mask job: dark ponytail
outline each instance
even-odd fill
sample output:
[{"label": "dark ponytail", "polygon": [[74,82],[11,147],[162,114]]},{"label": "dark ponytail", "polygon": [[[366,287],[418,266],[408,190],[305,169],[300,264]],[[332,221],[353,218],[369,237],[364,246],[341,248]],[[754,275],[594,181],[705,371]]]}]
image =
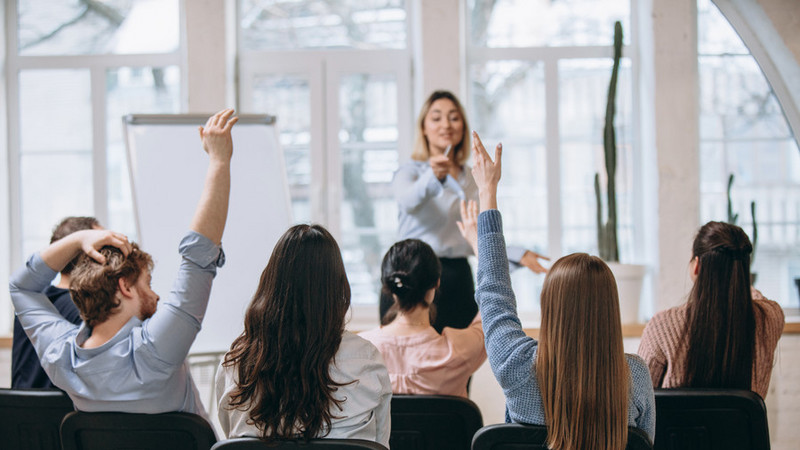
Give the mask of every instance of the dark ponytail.
[{"label": "dark ponytail", "polygon": [[746,234],[740,227],[722,222],[709,222],[699,229],[693,245],[693,256],[697,258],[699,266],[696,280],[689,296],[685,335],[686,355],[686,370],[682,384],[687,387],[705,387],[751,389],[755,339],[755,326],[750,277],[750,260],[752,246]]},{"label": "dark ponytail", "polygon": [[382,325],[386,325],[392,321],[399,311],[409,312],[420,305],[427,306],[424,295],[431,289],[437,286],[441,273],[441,264],[430,246],[422,241],[415,239],[408,239],[396,243],[390,248],[384,257],[382,264],[382,274],[381,278],[383,294],[395,298],[395,302],[382,319]]}]

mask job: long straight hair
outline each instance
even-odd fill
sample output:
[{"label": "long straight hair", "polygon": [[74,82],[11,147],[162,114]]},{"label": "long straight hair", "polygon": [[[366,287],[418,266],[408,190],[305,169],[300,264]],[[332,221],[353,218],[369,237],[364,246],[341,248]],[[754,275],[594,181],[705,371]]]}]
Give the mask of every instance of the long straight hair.
[{"label": "long straight hair", "polygon": [[340,345],[351,294],[340,251],[336,241],[325,228],[317,225],[298,225],[289,229],[279,240],[262,275],[256,292],[245,314],[245,330],[233,343],[222,364],[236,369],[236,387],[231,396],[230,409],[247,409],[250,421],[259,429],[261,438],[268,441],[279,438],[295,438],[299,435],[306,439],[317,437],[330,430],[332,420],[343,401],[333,396],[339,385],[331,379],[329,370]]},{"label": "long straight hair", "polygon": [[695,283],[689,295],[684,343],[686,352],[685,374],[681,384],[687,387],[706,387],[751,389],[755,339],[755,323],[750,283],[750,258],[752,246],[746,234],[740,227],[722,222],[709,222],[699,229],[693,245],[693,254],[699,266]]},{"label": "long straight hair", "polygon": [[549,448],[564,450],[602,449],[622,450],[626,447],[628,419],[627,415],[630,378],[623,347],[618,297],[616,282],[608,266],[599,258],[583,253],[576,253],[564,257],[555,262],[546,276],[541,295],[541,325],[538,352],[535,369],[541,392],[546,425],[548,429],[547,443]]}]

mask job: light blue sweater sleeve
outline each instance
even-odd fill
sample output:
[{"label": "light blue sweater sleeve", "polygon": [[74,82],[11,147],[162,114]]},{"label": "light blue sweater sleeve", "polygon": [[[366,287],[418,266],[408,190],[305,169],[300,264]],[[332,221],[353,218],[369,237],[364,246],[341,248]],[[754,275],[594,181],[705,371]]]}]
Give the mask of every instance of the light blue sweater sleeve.
[{"label": "light blue sweater sleeve", "polygon": [[505,243],[502,231],[502,220],[498,210],[490,210],[480,213],[478,223],[478,265],[476,298],[482,316],[486,347],[489,361],[496,378],[504,390],[512,390],[529,381],[538,341],[526,335],[517,314],[515,297],[512,289]]}]

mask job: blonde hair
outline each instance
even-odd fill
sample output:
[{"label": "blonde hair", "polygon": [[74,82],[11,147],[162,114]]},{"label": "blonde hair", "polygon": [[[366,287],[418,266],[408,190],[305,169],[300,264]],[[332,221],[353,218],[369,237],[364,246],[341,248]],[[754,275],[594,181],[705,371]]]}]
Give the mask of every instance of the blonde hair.
[{"label": "blonde hair", "polygon": [[629,372],[624,353],[616,282],[608,266],[599,258],[583,253],[576,253],[561,258],[550,269],[543,285],[541,296],[541,326],[538,352],[535,369],[541,392],[545,421],[548,431],[547,448],[566,450],[591,449],[624,449],[627,444]]},{"label": "blonde hair", "polygon": [[432,93],[425,102],[422,107],[416,122],[416,134],[414,147],[411,155],[412,159],[420,161],[427,161],[430,157],[430,150],[428,145],[428,141],[424,134],[424,121],[433,103],[438,100],[445,99],[452,101],[456,107],[461,117],[463,124],[463,133],[461,141],[452,149],[456,163],[463,166],[470,157],[471,142],[469,128],[465,112],[463,107],[456,96],[449,91],[437,90]]}]

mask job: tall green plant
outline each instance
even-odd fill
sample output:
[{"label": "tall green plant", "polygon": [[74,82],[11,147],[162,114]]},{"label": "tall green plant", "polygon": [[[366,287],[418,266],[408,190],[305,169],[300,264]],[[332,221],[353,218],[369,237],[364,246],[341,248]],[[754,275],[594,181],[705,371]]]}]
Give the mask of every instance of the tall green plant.
[{"label": "tall green plant", "polygon": [[616,93],[619,65],[622,54],[622,44],[623,36],[621,23],[617,20],[614,27],[614,58],[611,79],[609,85],[604,128],[603,132],[605,167],[607,175],[606,196],[607,200],[606,205],[607,218],[604,224],[602,215],[603,209],[599,173],[595,174],[594,184],[597,207],[596,222],[597,220],[598,247],[601,258],[609,262],[619,262],[619,253],[617,237],[617,216],[616,193],[616,140],[614,124]]},{"label": "tall green plant", "polygon": [[[728,217],[727,222],[736,226],[738,218],[738,213],[733,213],[733,205],[731,193],[735,178],[732,172],[729,176],[727,188],[727,215]],[[751,256],[750,265],[752,266],[754,260],[758,237],[758,231],[756,219],[756,205],[754,201],[750,201],[750,208],[752,223],[752,228],[751,241],[753,250]]]}]

